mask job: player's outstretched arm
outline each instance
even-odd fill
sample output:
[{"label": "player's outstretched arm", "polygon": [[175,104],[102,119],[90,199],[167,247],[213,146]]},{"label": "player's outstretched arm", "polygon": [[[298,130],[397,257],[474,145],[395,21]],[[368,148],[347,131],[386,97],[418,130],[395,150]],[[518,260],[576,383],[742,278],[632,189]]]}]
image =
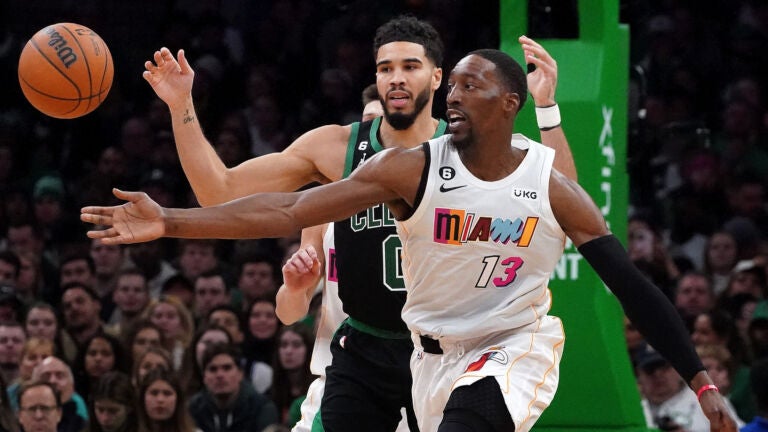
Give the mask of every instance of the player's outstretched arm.
[{"label": "player's outstretched arm", "polygon": [[[620,302],[626,315],[652,346],[670,362],[695,392],[712,383],[695,351],[686,328],[674,307],[660,289],[649,282],[632,263],[620,242],[608,230],[601,213],[587,193],[575,182],[568,179],[554,170],[550,183],[550,199],[555,217],[584,257]],[[711,390],[702,392],[699,399],[704,412],[710,420],[713,431],[736,432],[736,425],[719,393]]]},{"label": "player's outstretched arm", "polygon": [[341,177],[340,173],[329,172],[331,167],[343,167],[344,150],[334,151],[328,148],[346,144],[350,129],[340,126],[326,126],[306,133],[282,153],[275,153],[252,159],[236,167],[227,169],[204,134],[196,114],[191,91],[194,78],[194,71],[186,58],[183,50],[178,51],[178,59],[165,47],[154,53],[153,60],[146,62],[143,76],[157,94],[168,106],[171,114],[174,137],[183,169],[198,200],[203,207],[217,204],[258,192],[275,191],[284,192],[293,191],[313,181],[328,183],[331,176]]},{"label": "player's outstretched arm", "polygon": [[[519,41],[524,53],[526,63],[536,66],[535,70],[527,74],[527,82],[529,91],[537,108],[551,110],[557,110],[555,96],[557,84],[557,63],[541,45],[527,36],[520,36]],[[541,140],[543,144],[556,150],[555,155],[554,167],[573,181],[577,179],[577,173],[571,150],[561,125],[556,126],[547,124],[548,127],[540,128]],[[537,109],[537,121],[551,121],[549,117],[541,119]]]},{"label": "player's outstretched arm", "polygon": [[289,325],[304,317],[308,313],[311,300],[315,290],[323,274],[324,266],[324,255],[316,251],[323,251],[323,233],[328,225],[322,225],[303,229],[302,232],[301,246],[287,261],[282,268],[284,284],[279,288],[276,299],[277,307],[275,312],[283,324]]},{"label": "player's outstretched arm", "polygon": [[212,207],[185,209],[162,208],[144,193],[115,191],[116,197],[129,201],[123,205],[110,207],[88,206],[81,209],[81,221],[108,226],[105,230],[88,232],[89,238],[99,238],[106,244],[115,244],[145,242],[161,237],[238,239],[249,238],[283,237],[300,229],[350,217],[360,211],[380,203],[403,202],[409,205],[413,203],[425,161],[423,149],[396,149],[382,151],[344,180],[296,193],[262,193],[252,195]]}]

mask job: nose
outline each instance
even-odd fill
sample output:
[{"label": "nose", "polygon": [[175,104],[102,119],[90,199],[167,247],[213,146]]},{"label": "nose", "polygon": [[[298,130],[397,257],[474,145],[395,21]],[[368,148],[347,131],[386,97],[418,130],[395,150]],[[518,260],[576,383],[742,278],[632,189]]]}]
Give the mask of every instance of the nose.
[{"label": "nose", "polygon": [[395,67],[391,75],[390,81],[390,85],[394,87],[400,86],[404,84],[405,80],[404,78],[404,74],[402,68],[396,67]]},{"label": "nose", "polygon": [[446,103],[450,106],[454,106],[460,103],[460,97],[459,92],[457,88],[458,86],[454,85],[454,86],[448,88],[448,91],[446,97]]}]

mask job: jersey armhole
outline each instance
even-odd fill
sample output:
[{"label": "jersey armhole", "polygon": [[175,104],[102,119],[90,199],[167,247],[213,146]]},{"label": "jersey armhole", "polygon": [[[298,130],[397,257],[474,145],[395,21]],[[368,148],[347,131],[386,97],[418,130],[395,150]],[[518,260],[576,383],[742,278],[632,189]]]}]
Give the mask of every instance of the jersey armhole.
[{"label": "jersey armhole", "polygon": [[347,146],[344,169],[343,173],[342,178],[345,178],[349,176],[352,170],[355,147],[357,140],[360,124],[359,122],[355,122],[350,125],[351,129]]},{"label": "jersey armhole", "polygon": [[431,155],[429,142],[426,142],[421,145],[425,155],[425,164],[422,172],[418,189],[412,205],[409,212],[399,219],[401,221],[409,219],[417,210],[424,196],[429,176],[431,161]]}]

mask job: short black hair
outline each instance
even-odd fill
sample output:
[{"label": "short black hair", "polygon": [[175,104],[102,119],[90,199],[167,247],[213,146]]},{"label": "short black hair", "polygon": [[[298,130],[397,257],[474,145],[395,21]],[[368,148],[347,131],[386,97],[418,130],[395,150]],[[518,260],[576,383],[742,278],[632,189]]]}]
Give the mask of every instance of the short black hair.
[{"label": "short black hair", "polygon": [[82,289],[92,300],[96,301],[101,302],[101,299],[98,295],[93,288],[81,282],[74,281],[67,283],[61,287],[61,292],[60,297],[63,298],[64,294],[68,291],[72,289]]},{"label": "short black hair", "polygon": [[4,250],[0,252],[0,261],[3,261],[13,266],[14,268],[14,278],[18,278],[20,272],[21,266],[21,262],[19,256],[11,250]]},{"label": "short black hair", "polygon": [[204,372],[210,362],[218,355],[227,355],[232,359],[237,368],[241,370],[243,369],[242,356],[239,349],[232,344],[221,343],[217,343],[205,349],[202,360],[202,371]]},{"label": "short black hair", "polygon": [[65,265],[71,262],[82,260],[85,261],[91,273],[91,274],[95,274],[96,270],[95,267],[95,263],[92,257],[87,253],[78,251],[65,255],[61,260],[59,267],[60,270]]},{"label": "short black hair", "polygon": [[374,60],[375,59],[381,46],[393,42],[410,42],[418,44],[424,47],[426,57],[430,59],[437,67],[441,67],[443,59],[444,45],[436,29],[429,23],[409,15],[401,15],[381,25],[377,30],[374,38],[373,49]]},{"label": "short black hair", "polygon": [[362,94],[362,104],[364,108],[368,103],[379,100],[379,96],[377,87],[375,83],[367,86],[363,89]]},{"label": "short black hair", "polygon": [[528,91],[526,74],[518,62],[504,52],[496,49],[479,49],[471,52],[467,55],[477,55],[495,64],[498,76],[508,90],[518,94],[520,101],[518,108],[518,112],[524,105],[527,98]]}]

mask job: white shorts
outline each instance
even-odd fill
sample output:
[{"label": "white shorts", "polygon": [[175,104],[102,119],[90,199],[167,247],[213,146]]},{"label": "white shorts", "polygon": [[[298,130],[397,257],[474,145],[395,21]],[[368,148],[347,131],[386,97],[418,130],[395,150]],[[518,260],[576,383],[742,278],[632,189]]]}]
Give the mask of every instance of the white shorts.
[{"label": "white shorts", "polygon": [[292,429],[292,432],[310,432],[312,428],[312,424],[319,409],[324,392],[325,380],[325,376],[321,375],[312,382],[308,389],[306,398],[302,403],[300,408],[301,418]]},{"label": "white shorts", "polygon": [[[300,408],[301,414],[301,418],[291,430],[293,432],[311,432],[313,422],[316,415],[320,408],[321,401],[324,393],[325,380],[325,376],[321,375],[312,382],[308,389],[307,395]],[[405,408],[401,408],[401,413],[402,417],[397,427],[396,432],[409,432]]]},{"label": "white shorts", "polygon": [[458,387],[471,384],[485,377],[492,376],[496,378],[517,432],[528,432],[554,397],[558,383],[560,362],[564,343],[564,334],[561,321],[556,317],[546,316],[531,324],[519,328],[473,339],[450,342],[442,338],[439,343],[444,354],[432,354],[424,352],[418,335],[413,335],[415,349],[411,359],[414,408],[421,432],[435,432],[442,420],[444,408],[452,391]]}]

